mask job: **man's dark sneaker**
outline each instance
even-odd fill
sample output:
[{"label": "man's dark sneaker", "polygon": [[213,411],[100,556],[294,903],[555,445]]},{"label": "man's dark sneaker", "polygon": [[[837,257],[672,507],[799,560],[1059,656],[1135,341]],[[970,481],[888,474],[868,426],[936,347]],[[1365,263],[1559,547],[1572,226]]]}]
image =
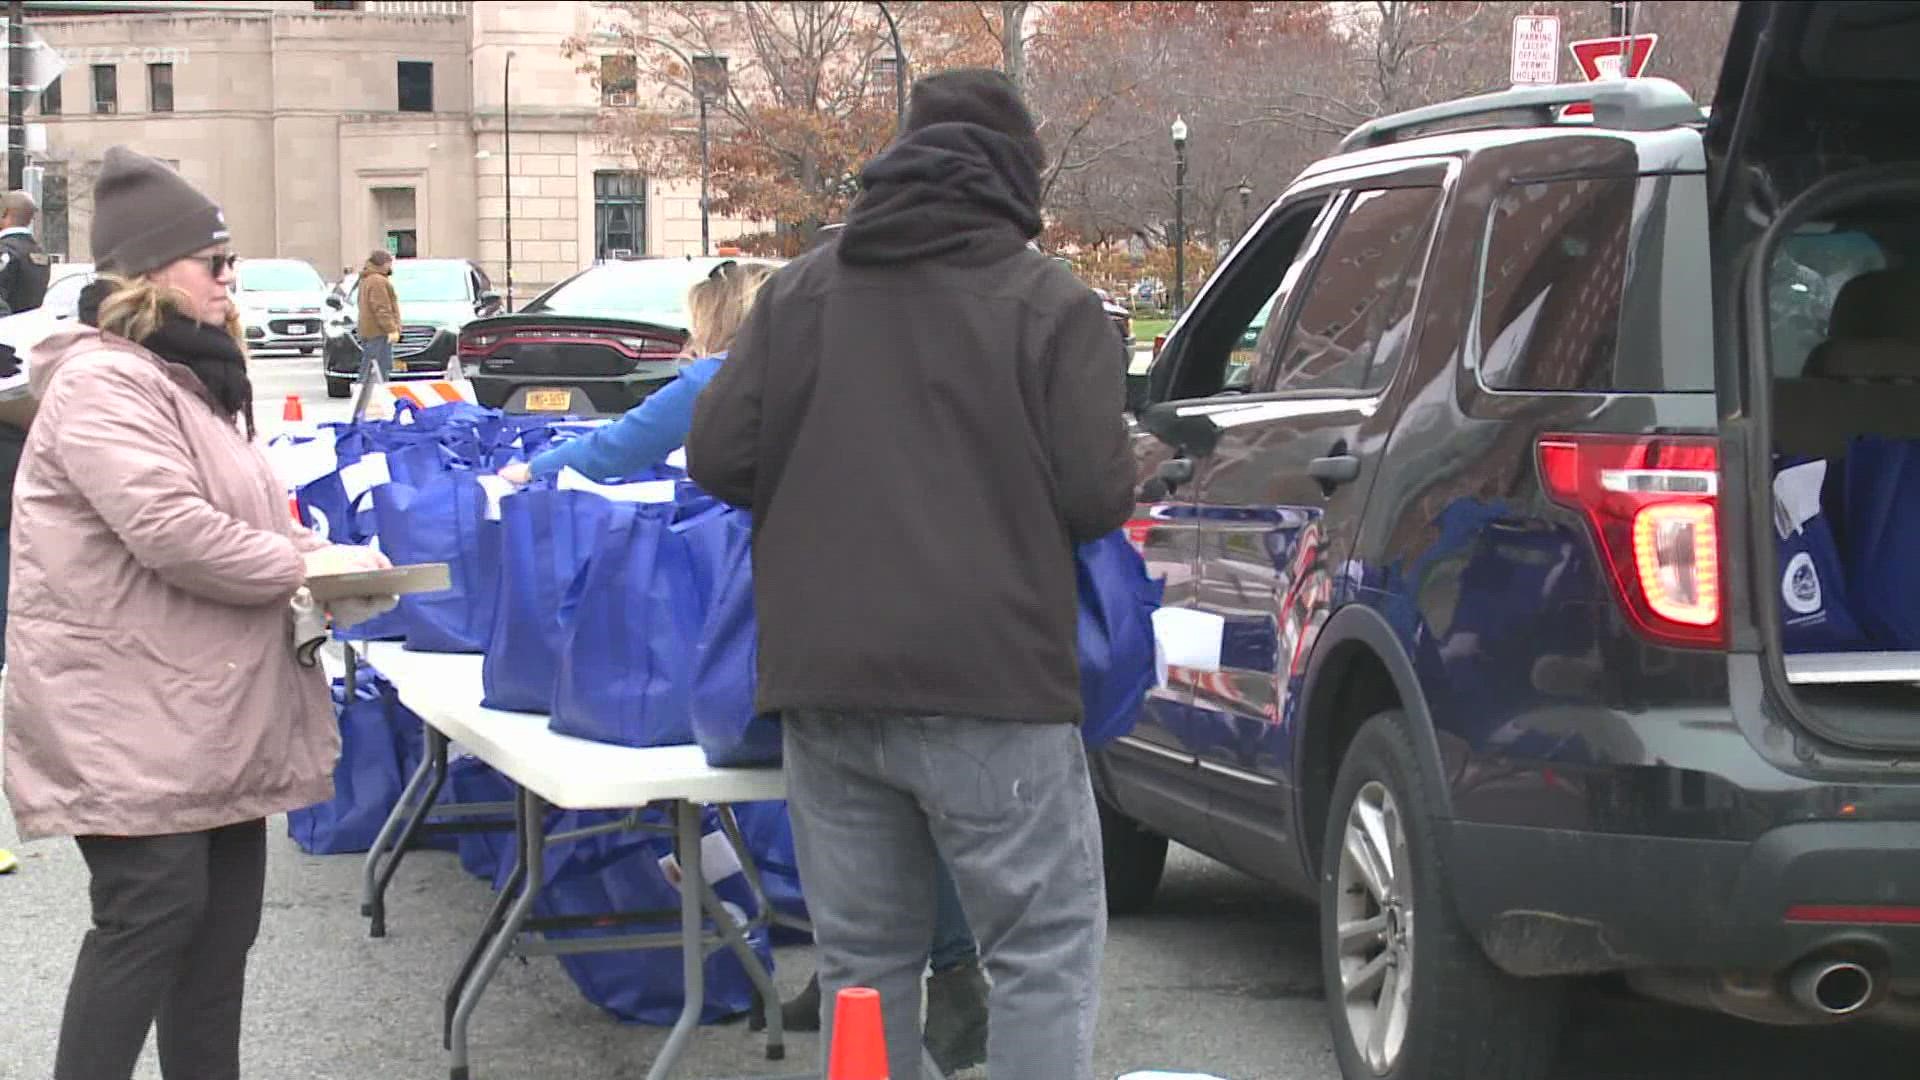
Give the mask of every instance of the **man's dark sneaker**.
[{"label": "man's dark sneaker", "polygon": [[927,983],[927,1007],[924,1041],[941,1070],[948,1075],[983,1063],[986,1059],[989,1027],[988,984],[978,964],[966,964],[949,970],[932,974]]}]

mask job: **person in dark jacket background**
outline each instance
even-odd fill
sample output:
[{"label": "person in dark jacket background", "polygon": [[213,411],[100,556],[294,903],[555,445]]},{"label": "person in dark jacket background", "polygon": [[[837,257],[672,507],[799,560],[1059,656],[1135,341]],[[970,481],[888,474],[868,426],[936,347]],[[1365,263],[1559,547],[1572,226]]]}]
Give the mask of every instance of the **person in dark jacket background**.
[{"label": "person in dark jacket background", "polygon": [[1096,812],[1080,733],[1074,547],[1123,525],[1134,503],[1119,345],[1097,297],[1065,268],[1027,246],[1039,232],[1042,149],[1019,91],[997,71],[942,72],[915,83],[906,132],[862,172],[863,190],[840,237],[793,262],[764,286],[729,358],[698,401],[688,447],[690,475],[711,494],[753,512],[759,709],[783,714],[790,805],[819,951],[826,1027],[839,989],[863,984],[881,991],[892,1075],[917,1075],[921,975],[933,920],[935,852],[950,865],[991,980],[990,1076],[1089,1080],[1105,929],[1104,889]]},{"label": "person in dark jacket background", "polygon": [[[24,313],[41,307],[49,284],[50,264],[31,228],[38,208],[28,192],[12,191],[0,198],[0,309],[0,316]],[[33,409],[31,400],[0,403],[0,666],[4,666],[5,597],[8,583],[7,568],[9,531],[11,527],[12,490]],[[19,360],[10,346],[0,350],[0,375],[17,374]]]}]

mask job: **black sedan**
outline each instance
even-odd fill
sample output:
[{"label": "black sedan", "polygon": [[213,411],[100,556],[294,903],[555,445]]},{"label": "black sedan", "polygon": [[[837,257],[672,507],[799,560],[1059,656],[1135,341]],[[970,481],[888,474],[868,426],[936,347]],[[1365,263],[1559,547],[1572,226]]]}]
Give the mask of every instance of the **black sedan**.
[{"label": "black sedan", "polygon": [[515,313],[477,320],[464,327],[459,340],[459,358],[481,404],[510,411],[578,415],[608,415],[626,412],[676,376],[688,337],[687,291],[725,261],[746,261],[717,257],[662,257],[598,264],[557,284]]}]

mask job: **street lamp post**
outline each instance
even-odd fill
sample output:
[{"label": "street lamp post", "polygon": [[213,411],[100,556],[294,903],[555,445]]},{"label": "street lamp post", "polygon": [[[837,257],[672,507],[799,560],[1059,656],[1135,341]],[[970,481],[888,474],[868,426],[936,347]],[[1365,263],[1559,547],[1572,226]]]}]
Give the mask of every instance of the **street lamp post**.
[{"label": "street lamp post", "polygon": [[1176,160],[1175,178],[1174,263],[1174,277],[1172,300],[1174,316],[1178,316],[1184,308],[1185,294],[1185,250],[1186,242],[1184,212],[1184,197],[1186,170],[1186,145],[1189,127],[1178,115],[1171,128]]},{"label": "street lamp post", "polygon": [[503,175],[505,254],[505,307],[507,312],[512,313],[514,293],[513,284],[512,177],[511,128],[511,72],[515,51],[507,50],[503,70]]},{"label": "street lamp post", "polygon": [[698,132],[701,168],[699,197],[702,256],[711,254],[709,194],[710,176],[709,105],[724,91],[727,77],[727,60],[724,56],[700,55],[692,58],[694,87],[699,109],[699,125]]},{"label": "street lamp post", "polygon": [[897,126],[900,131],[905,131],[906,115],[906,96],[907,64],[897,24],[886,3],[879,1],[876,5],[888,25],[894,52],[893,63],[896,98]]}]

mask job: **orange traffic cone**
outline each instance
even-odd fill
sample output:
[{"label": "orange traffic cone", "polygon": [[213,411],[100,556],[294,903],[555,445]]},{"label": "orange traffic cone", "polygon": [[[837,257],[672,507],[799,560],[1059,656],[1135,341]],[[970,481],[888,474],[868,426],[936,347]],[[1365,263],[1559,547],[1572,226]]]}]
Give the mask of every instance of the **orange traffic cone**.
[{"label": "orange traffic cone", "polygon": [[856,987],[841,990],[836,997],[831,1047],[826,1080],[890,1080],[880,997],[874,989]]},{"label": "orange traffic cone", "polygon": [[288,394],[286,398],[283,413],[283,422],[304,422],[304,417],[302,401],[298,394]]}]

